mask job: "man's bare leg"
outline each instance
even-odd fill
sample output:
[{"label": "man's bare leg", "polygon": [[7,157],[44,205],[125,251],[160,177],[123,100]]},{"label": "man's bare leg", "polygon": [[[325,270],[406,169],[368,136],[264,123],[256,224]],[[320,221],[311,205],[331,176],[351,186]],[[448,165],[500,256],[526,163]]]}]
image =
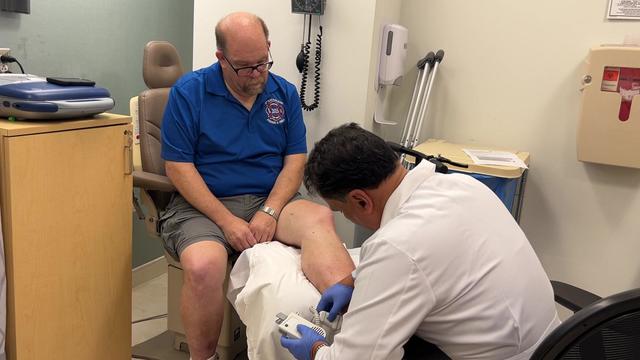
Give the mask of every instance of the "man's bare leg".
[{"label": "man's bare leg", "polygon": [[305,200],[297,200],[286,205],[280,213],[275,238],[284,243],[300,247],[302,254],[301,258],[302,270],[313,285],[321,292],[348,276],[355,268],[354,263],[343,245],[335,230],[332,211],[327,207]]},{"label": "man's bare leg", "polygon": [[184,271],[184,282],[181,295],[181,315],[192,360],[205,360],[214,355],[221,329],[223,317],[224,292],[223,285],[226,274],[228,257],[226,249],[220,243],[212,241],[205,241],[190,245],[182,252],[180,260]]}]

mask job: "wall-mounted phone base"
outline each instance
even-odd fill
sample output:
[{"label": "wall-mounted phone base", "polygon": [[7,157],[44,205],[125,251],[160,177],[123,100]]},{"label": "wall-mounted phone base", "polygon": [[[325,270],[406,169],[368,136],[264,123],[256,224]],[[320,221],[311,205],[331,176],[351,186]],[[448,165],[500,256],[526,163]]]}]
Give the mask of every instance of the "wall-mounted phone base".
[{"label": "wall-mounted phone base", "polygon": [[323,15],[325,8],[326,4],[326,0],[292,0],[291,3],[293,13],[304,14],[319,15]]}]

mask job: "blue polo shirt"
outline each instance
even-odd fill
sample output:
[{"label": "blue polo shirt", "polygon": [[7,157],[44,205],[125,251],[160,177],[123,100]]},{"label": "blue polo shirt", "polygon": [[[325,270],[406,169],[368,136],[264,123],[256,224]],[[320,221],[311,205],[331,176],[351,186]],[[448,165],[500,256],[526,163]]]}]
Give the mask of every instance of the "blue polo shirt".
[{"label": "blue polo shirt", "polygon": [[214,195],[220,197],[250,194],[265,196],[269,194],[283,166],[284,156],[306,152],[306,130],[303,120],[299,96],[294,85],[277,75],[270,73],[264,91],[259,94],[250,112],[234,97],[225,86],[219,62],[210,66],[185,75],[172,87],[165,110],[161,131],[162,145],[162,158],[169,161],[193,163]]}]

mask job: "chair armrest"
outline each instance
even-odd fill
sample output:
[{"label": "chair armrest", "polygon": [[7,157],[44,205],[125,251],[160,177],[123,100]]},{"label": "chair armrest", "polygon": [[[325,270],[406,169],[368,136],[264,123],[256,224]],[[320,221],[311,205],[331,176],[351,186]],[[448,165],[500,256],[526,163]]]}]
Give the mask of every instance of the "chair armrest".
[{"label": "chair armrest", "polygon": [[142,171],[135,170],[133,173],[133,186],[136,187],[147,190],[152,190],[170,192],[176,191],[175,186],[171,182],[168,177],[161,175],[151,173]]},{"label": "chair armrest", "polygon": [[553,288],[555,301],[561,305],[574,312],[574,313],[591,304],[601,299],[602,298],[590,292],[562,282],[556,281],[551,281],[552,286]]}]

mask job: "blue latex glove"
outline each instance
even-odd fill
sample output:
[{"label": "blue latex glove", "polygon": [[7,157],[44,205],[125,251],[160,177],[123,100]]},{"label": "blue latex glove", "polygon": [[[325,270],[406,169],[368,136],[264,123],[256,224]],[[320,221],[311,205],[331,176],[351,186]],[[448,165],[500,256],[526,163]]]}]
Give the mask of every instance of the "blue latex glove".
[{"label": "blue latex glove", "polygon": [[318,341],[326,342],[325,338],[305,325],[299,324],[297,326],[297,331],[302,335],[301,339],[292,339],[282,336],[280,341],[282,346],[288,349],[289,352],[298,360],[311,360],[311,351],[314,344]]},{"label": "blue latex glove", "polygon": [[329,312],[328,319],[330,321],[334,321],[337,316],[350,302],[354,288],[353,287],[341,284],[335,284],[324,291],[316,308],[317,312],[324,311]]}]

